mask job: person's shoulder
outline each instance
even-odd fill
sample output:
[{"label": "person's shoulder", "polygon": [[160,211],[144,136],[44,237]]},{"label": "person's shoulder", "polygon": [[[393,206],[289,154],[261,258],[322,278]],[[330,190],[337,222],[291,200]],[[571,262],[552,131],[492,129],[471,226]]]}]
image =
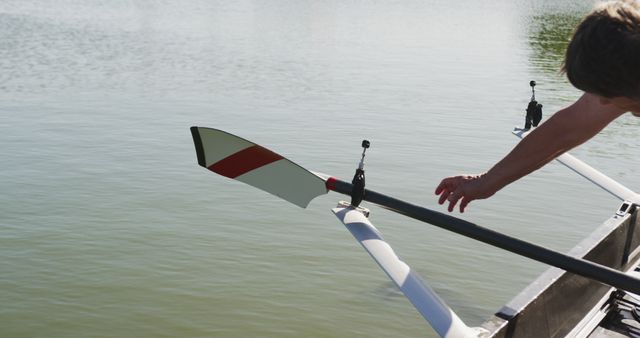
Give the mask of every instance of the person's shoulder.
[{"label": "person's shoulder", "polygon": [[578,113],[587,118],[592,117],[598,119],[613,120],[625,112],[625,110],[615,105],[611,99],[595,94],[586,92],[580,97],[572,107]]}]

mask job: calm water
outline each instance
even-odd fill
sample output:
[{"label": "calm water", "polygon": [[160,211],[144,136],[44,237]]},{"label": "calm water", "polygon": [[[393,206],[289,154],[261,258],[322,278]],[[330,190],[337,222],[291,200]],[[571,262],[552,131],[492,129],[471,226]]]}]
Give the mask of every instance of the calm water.
[{"label": "calm water", "polygon": [[[538,81],[537,96],[547,115],[580,96],[557,71],[571,29],[592,4],[575,1],[313,1],[209,1],[3,0],[0,4],[0,330],[0,337],[434,337],[430,328],[329,211],[341,197],[334,194],[319,197],[305,211],[245,185],[213,175],[197,165],[188,126],[197,125],[220,128],[254,140],[315,170],[349,178],[357,163],[363,137],[372,140],[367,159],[367,181],[369,188],[440,210],[432,191],[444,175],[486,170],[518,141],[509,132],[521,123],[530,94],[529,79]],[[372,219],[401,257],[417,270],[470,325],[479,325],[547,267],[372,206]],[[472,203],[464,218],[499,231],[566,252],[612,214],[619,202],[556,163],[505,189],[490,200]],[[637,119],[624,117],[573,153],[631,188],[639,188]]]}]

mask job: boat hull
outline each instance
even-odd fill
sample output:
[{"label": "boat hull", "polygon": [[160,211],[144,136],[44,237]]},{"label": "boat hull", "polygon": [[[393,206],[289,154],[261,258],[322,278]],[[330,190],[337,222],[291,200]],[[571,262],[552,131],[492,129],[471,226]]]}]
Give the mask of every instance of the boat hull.
[{"label": "boat hull", "polygon": [[[602,321],[610,308],[610,298],[615,289],[609,286],[590,279],[555,268],[550,268],[490,318],[481,326],[491,332],[490,337],[517,337],[521,338],[536,337],[589,337],[595,329],[606,324]],[[568,253],[573,256],[580,257],[625,272],[631,272],[639,263],[640,230],[634,209],[628,213],[615,215],[606,221],[589,236]]]}]

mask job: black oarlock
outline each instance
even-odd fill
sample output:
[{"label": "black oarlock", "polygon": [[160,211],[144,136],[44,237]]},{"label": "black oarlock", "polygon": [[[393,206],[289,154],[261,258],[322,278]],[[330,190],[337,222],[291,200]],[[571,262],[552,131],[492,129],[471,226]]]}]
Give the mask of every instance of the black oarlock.
[{"label": "black oarlock", "polygon": [[362,140],[362,146],[363,150],[360,162],[352,180],[352,185],[353,185],[351,193],[351,205],[357,208],[364,198],[365,192],[365,181],[364,160],[366,149],[370,148],[370,142],[367,140]]},{"label": "black oarlock", "polygon": [[353,186],[351,194],[351,205],[357,208],[364,198],[365,188],[365,179],[364,170],[356,169],[356,172],[353,178],[352,182]]},{"label": "black oarlock", "polygon": [[535,96],[535,90],[536,82],[532,80],[529,84],[532,90],[532,96],[530,101],[525,111],[526,111],[525,124],[524,129],[527,130],[532,127],[537,127],[540,122],[542,118],[542,104],[537,103]]}]

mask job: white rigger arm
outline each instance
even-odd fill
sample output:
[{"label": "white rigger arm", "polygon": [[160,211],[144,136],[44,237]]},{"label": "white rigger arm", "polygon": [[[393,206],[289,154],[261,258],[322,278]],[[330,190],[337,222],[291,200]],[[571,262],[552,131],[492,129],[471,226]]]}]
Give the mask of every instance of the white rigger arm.
[{"label": "white rigger arm", "polygon": [[[556,160],[593,183],[623,201],[627,201],[636,204],[640,204],[640,195],[587,164],[567,152],[555,158]],[[522,139],[528,135],[529,131],[517,128],[513,132],[514,135]]]},{"label": "white rigger arm", "polygon": [[391,246],[382,238],[381,234],[361,211],[343,202],[331,211],[338,217],[355,238],[410,301],[418,311],[429,323],[436,332],[443,338],[482,337],[487,331],[481,328],[469,328],[419,275],[397,256]]}]

